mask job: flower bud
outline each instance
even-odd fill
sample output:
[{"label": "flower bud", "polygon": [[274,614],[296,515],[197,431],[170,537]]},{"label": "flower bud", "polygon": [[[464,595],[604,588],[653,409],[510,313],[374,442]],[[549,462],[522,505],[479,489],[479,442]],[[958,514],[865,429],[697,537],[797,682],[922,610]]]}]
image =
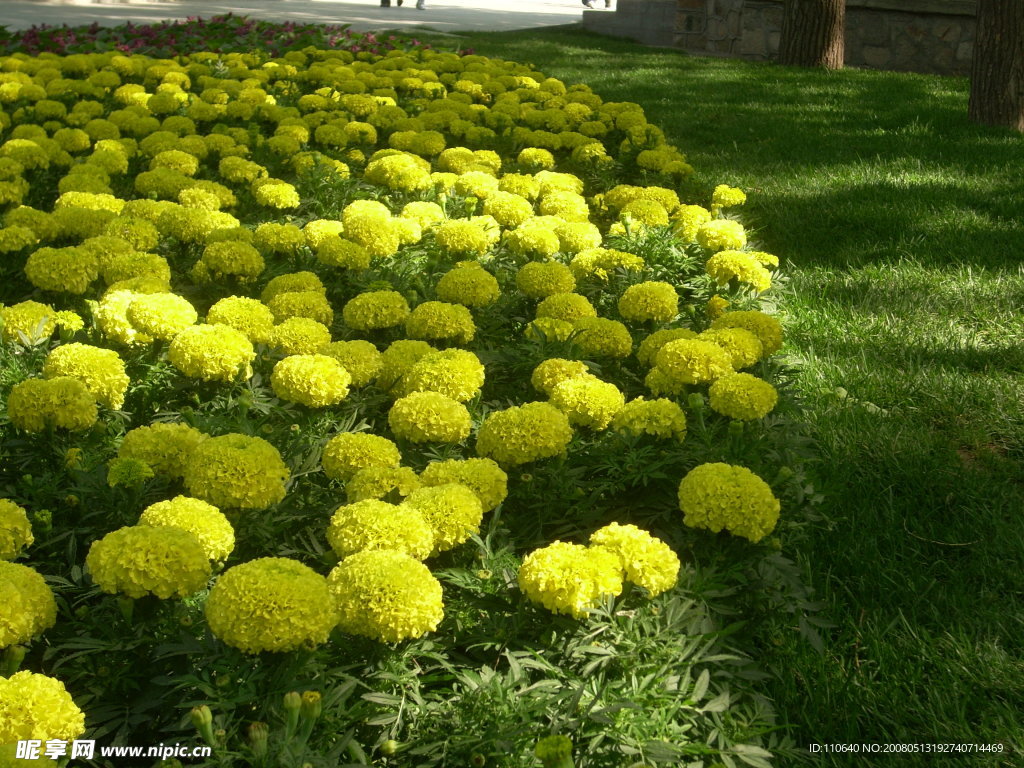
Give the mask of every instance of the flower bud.
[{"label": "flower bud", "polygon": [[381,744],[379,748],[380,754],[386,757],[390,757],[396,754],[400,745],[395,739],[388,739]]},{"label": "flower bud", "polygon": [[315,720],[320,716],[322,708],[321,699],[321,694],[317,691],[305,691],[302,696],[300,715],[303,719],[310,720]]},{"label": "flower bud", "polygon": [[211,747],[215,746],[215,739],[212,727],[213,719],[211,710],[206,704],[192,709],[190,715],[192,723],[206,743]]},{"label": "flower bud", "polygon": [[256,758],[261,759],[265,757],[267,752],[267,745],[269,733],[269,726],[263,722],[252,722],[248,728],[247,733],[250,746]]}]

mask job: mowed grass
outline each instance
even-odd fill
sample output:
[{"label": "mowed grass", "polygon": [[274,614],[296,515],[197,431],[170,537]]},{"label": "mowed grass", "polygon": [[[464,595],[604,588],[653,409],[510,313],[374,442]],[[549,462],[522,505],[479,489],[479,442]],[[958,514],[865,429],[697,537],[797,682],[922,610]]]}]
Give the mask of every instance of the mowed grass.
[{"label": "mowed grass", "polygon": [[646,48],[566,28],[516,33],[464,35],[459,42],[485,55],[526,61],[567,82],[586,82],[606,100],[637,101],[697,168],[696,186],[708,192],[717,182],[741,186],[750,194],[743,215],[763,248],[780,256],[790,278],[783,304],[790,356],[799,361],[811,428],[819,442],[823,461],[816,471],[827,500],[828,521],[787,551],[802,562],[833,623],[820,654],[783,622],[762,637],[761,659],[777,674],[767,687],[798,743],[1001,743],[1002,754],[816,755],[811,762],[824,766],[1024,765],[1024,286],[1024,137],[968,123],[965,79],[864,71],[811,71]]}]

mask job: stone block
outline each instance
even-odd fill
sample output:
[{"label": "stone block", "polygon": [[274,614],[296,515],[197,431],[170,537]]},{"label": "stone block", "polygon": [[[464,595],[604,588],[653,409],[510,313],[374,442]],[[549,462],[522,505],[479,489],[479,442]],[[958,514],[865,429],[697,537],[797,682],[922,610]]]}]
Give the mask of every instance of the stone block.
[{"label": "stone block", "polygon": [[861,50],[863,61],[866,66],[875,69],[885,69],[889,65],[891,58],[890,51],[888,47],[865,45]]},{"label": "stone block", "polygon": [[973,41],[964,41],[959,44],[956,49],[955,57],[958,62],[969,63],[973,57],[973,51],[974,45]]},{"label": "stone block", "polygon": [[768,53],[766,40],[763,32],[745,32],[740,40],[739,52],[746,56],[762,57],[767,57]]}]

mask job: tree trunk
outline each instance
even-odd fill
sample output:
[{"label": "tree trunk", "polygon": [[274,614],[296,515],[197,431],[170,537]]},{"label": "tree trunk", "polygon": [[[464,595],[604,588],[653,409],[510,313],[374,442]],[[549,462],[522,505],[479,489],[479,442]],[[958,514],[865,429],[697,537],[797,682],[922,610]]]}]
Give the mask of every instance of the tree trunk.
[{"label": "tree trunk", "polygon": [[977,32],[972,64],[969,106],[969,119],[982,124],[1004,126],[1024,133],[1024,0],[978,0],[977,19]]},{"label": "tree trunk", "polygon": [[791,65],[832,69],[842,69],[844,61],[844,36],[845,0],[785,0],[778,63]]}]

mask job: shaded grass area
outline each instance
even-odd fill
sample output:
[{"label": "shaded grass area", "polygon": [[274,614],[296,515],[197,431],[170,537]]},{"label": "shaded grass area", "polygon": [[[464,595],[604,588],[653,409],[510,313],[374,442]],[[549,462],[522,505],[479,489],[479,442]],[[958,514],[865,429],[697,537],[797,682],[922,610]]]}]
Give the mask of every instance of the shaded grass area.
[{"label": "shaded grass area", "polygon": [[1023,138],[1009,132],[972,125],[966,119],[967,83],[964,79],[864,71],[809,71],[645,48],[563,27],[542,31],[464,35],[458,42],[485,55],[530,62],[553,77],[589,84],[607,100],[637,101],[697,168],[696,184],[707,193],[717,183],[739,184],[751,195],[743,214],[765,249],[780,255],[791,279],[785,305],[789,354],[802,363],[801,384],[824,459],[819,473],[831,521],[794,546],[813,586],[826,597],[834,628],[826,632],[824,652],[819,655],[782,622],[763,638],[763,661],[777,673],[769,688],[798,743],[883,742],[1002,744],[1003,753],[815,756],[817,766],[1020,765],[1024,758],[1024,557],[1024,270]]}]

